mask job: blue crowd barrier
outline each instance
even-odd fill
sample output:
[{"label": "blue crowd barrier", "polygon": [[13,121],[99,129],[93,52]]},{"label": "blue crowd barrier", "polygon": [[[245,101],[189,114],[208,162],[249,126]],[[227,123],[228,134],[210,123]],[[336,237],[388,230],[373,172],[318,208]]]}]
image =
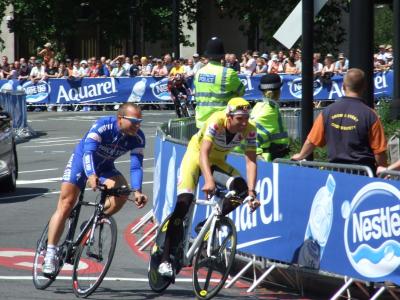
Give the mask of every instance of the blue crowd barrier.
[{"label": "blue crowd barrier", "polygon": [[[238,207],[231,215],[238,232],[238,249],[245,253],[292,264],[297,263],[297,255],[307,239],[318,241],[320,246],[320,270],[366,281],[379,282],[389,281],[400,285],[400,275],[398,271],[400,266],[400,182],[314,169],[258,161],[258,179],[256,189],[262,206],[251,214],[246,206]],[[177,144],[170,141],[159,130],[155,143],[155,163],[153,197],[153,213],[160,224],[174,208],[176,196],[176,186],[180,163],[186,149],[184,145]],[[228,161],[242,173],[246,175],[244,157],[236,155],[228,155]],[[194,225],[206,218],[208,212],[202,207],[197,207],[193,221]],[[197,197],[202,198],[202,194],[198,191]],[[199,187],[204,183],[200,178]]]},{"label": "blue crowd barrier", "polygon": [[10,91],[0,90],[0,105],[4,111],[6,111],[11,114],[12,120],[12,126],[14,131],[17,138],[23,138],[35,135],[34,132],[28,125],[27,118],[27,111],[26,96],[23,91],[15,92],[17,91]]},{"label": "blue crowd barrier", "polygon": [[[127,77],[110,78],[83,78],[78,80],[56,79],[43,80],[36,83],[29,81],[21,82],[14,80],[0,80],[0,90],[5,89],[13,89],[17,91],[25,90],[26,95],[26,101],[30,104],[46,104],[59,105],[63,104],[112,103],[120,103],[128,101],[142,103],[157,103],[172,102],[167,87],[168,79],[161,77],[145,77],[139,76],[131,78]],[[329,83],[325,83],[320,79],[315,79],[314,84],[314,100],[333,100],[343,96],[342,86],[343,80],[343,76],[334,76]],[[282,101],[299,101],[301,98],[301,77],[296,75],[285,75],[281,75],[283,83],[281,90],[281,97]],[[374,77],[375,93],[375,97],[391,97],[393,90],[393,71],[375,73]],[[252,76],[238,75],[246,88],[244,97],[248,100],[258,100],[262,98],[262,95],[258,88],[261,75]],[[193,85],[190,79],[188,84]]]}]

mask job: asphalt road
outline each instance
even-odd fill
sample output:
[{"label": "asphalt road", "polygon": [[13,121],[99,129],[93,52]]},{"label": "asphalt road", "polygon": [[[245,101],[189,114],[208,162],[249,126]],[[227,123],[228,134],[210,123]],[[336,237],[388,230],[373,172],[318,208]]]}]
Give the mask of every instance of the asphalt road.
[{"label": "asphalt road", "polygon": [[[19,163],[19,176],[17,184],[17,191],[13,194],[0,194],[0,299],[75,299],[71,286],[71,279],[66,275],[57,280],[45,291],[36,290],[32,284],[31,269],[35,245],[49,217],[55,209],[58,199],[62,174],[67,161],[76,144],[98,116],[113,114],[116,112],[42,112],[28,114],[29,125],[38,133],[37,137],[18,144],[17,148]],[[129,233],[132,223],[151,209],[151,203],[140,211],[130,202],[115,216],[118,224],[118,240],[115,256],[106,278],[94,294],[88,298],[95,299],[193,299],[191,277],[179,276],[178,281],[161,295],[153,293],[148,286],[146,252],[140,254],[133,246],[134,237]],[[152,190],[154,155],[154,137],[157,126],[174,116],[173,111],[144,111],[144,122],[142,126],[147,138],[144,166],[144,191],[152,200]],[[268,291],[261,289],[248,295],[245,291],[246,285],[238,285],[228,290],[223,290],[216,299],[300,299],[298,295]],[[117,168],[129,179],[129,156],[125,155],[117,161]]]}]

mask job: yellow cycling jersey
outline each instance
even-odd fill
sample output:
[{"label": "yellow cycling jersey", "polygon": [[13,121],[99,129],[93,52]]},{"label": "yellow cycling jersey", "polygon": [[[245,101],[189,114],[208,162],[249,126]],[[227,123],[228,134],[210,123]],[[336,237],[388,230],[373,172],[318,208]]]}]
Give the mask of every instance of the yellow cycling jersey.
[{"label": "yellow cycling jersey", "polygon": [[226,155],[235,147],[244,142],[246,147],[244,151],[256,151],[256,136],[257,134],[255,125],[250,121],[243,132],[236,133],[232,140],[228,144],[226,140],[226,131],[227,117],[225,111],[216,112],[210,116],[210,117],[198,132],[192,137],[188,146],[188,150],[194,151],[198,153],[200,152],[200,146],[202,141],[205,140],[212,142],[213,146],[209,157],[211,161],[219,161],[224,160]]}]

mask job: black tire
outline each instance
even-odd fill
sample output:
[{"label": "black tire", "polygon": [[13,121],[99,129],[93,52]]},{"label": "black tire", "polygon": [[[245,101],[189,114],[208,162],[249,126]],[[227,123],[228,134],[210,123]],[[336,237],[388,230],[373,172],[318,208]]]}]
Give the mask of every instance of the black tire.
[{"label": "black tire", "polygon": [[216,223],[214,230],[213,236],[211,256],[207,258],[207,241],[210,236],[209,231],[205,236],[196,254],[193,265],[193,286],[196,296],[200,299],[210,299],[216,296],[225,283],[231,268],[234,262],[236,250],[237,238],[236,228],[231,219],[222,216]]},{"label": "black tire", "polygon": [[[42,276],[42,266],[46,252],[47,248],[48,223],[47,224],[40,238],[37,243],[33,265],[32,273],[33,277],[33,283],[36,289],[43,290],[50,286],[55,279],[59,272],[54,276],[50,278]],[[61,269],[59,267],[58,271]]]},{"label": "black tire", "polygon": [[0,185],[0,192],[14,192],[16,189],[16,182],[18,174],[18,169],[17,156],[16,151],[14,146],[11,152],[10,166],[9,175],[8,175],[1,180]]},{"label": "black tire", "polygon": [[111,264],[114,255],[117,239],[117,226],[113,217],[104,217],[96,224],[92,242],[89,239],[92,228],[90,225],[86,234],[81,244],[76,250],[74,262],[72,279],[74,292],[77,297],[86,297],[93,293],[101,283],[105,276]]},{"label": "black tire", "polygon": [[166,232],[168,227],[169,217],[167,217],[162,224],[159,229],[156,237],[155,242],[151,250],[149,263],[148,270],[148,275],[149,285],[151,289],[155,292],[160,293],[164,291],[172,282],[172,279],[161,276],[158,272],[158,267],[161,262],[162,255],[163,251],[162,246],[164,243]]}]

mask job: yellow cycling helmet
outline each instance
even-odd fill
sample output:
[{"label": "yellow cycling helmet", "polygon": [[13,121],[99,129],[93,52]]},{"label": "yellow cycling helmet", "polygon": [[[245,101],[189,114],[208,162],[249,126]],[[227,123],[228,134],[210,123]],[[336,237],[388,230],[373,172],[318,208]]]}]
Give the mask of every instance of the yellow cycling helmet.
[{"label": "yellow cycling helmet", "polygon": [[244,98],[238,97],[234,97],[236,98],[233,98],[228,102],[226,110],[226,114],[233,115],[249,115],[251,107],[250,103],[246,100]]}]

